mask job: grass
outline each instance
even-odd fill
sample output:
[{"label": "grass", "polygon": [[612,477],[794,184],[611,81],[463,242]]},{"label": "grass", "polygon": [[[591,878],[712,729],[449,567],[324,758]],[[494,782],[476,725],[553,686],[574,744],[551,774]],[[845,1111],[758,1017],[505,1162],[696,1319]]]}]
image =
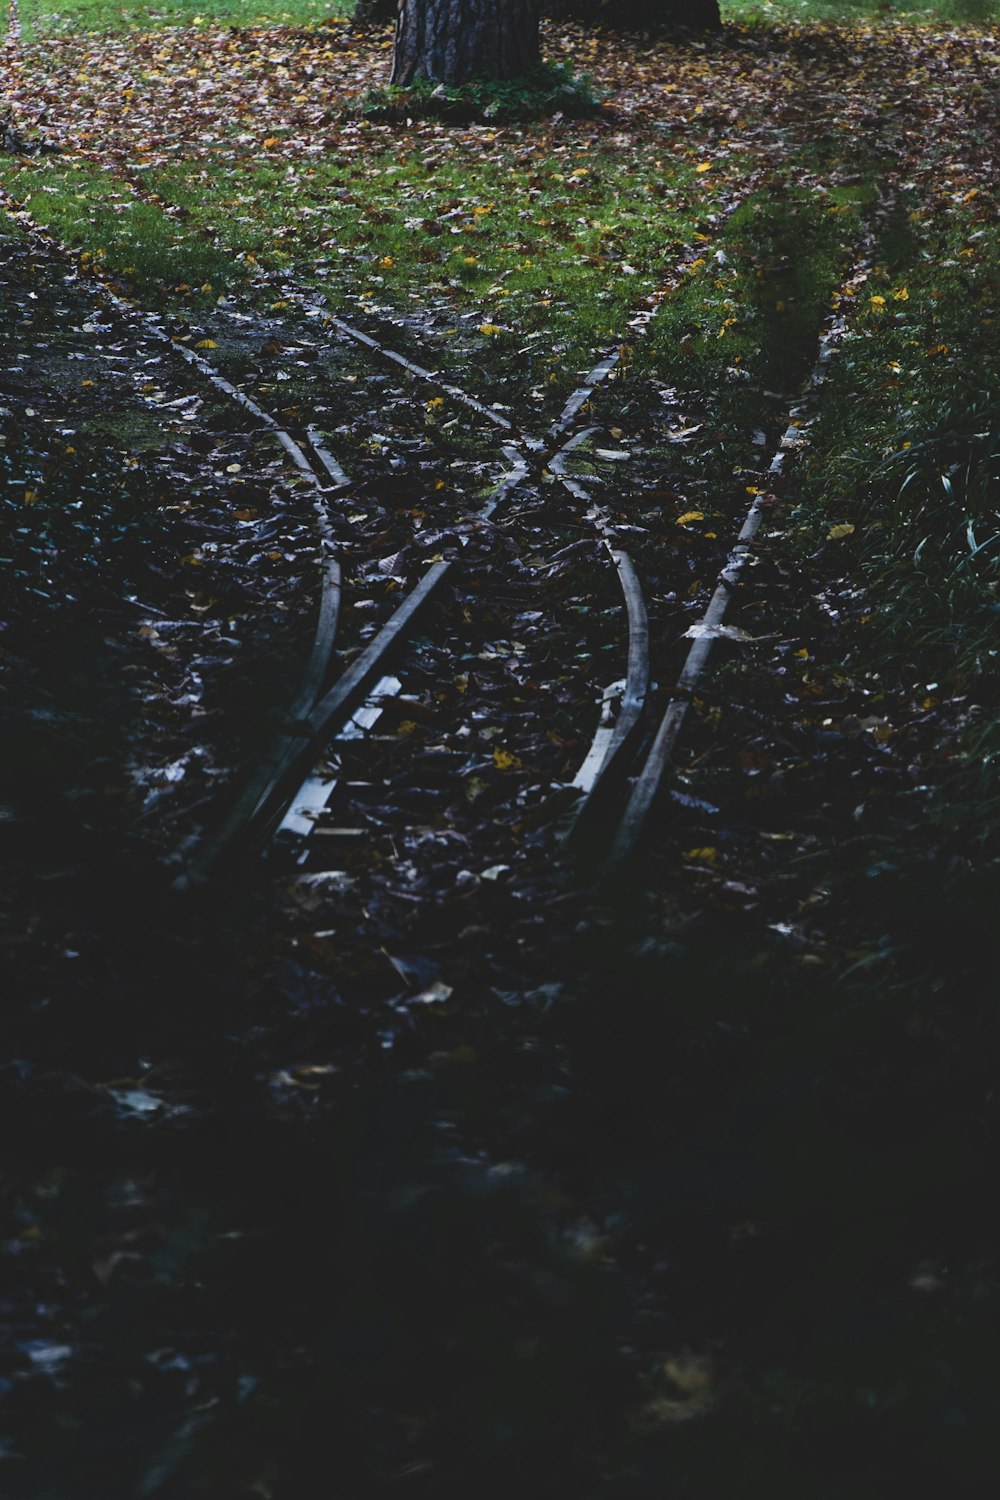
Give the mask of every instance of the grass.
[{"label": "grass", "polygon": [[987,212],[969,204],[944,216],[916,208],[901,216],[885,244],[885,259],[867,288],[855,335],[834,372],[816,431],[798,519],[806,546],[814,546],[833,521],[857,526],[856,563],[872,601],[853,642],[853,660],[865,662],[888,686],[911,687],[918,704],[967,697],[988,713],[957,738],[958,753],[936,805],[937,816],[950,823],[970,812],[981,833],[1000,829],[1000,735],[993,712],[1000,698],[1000,362],[995,324],[1000,312],[1000,237]]},{"label": "grass", "polygon": [[[898,658],[909,654],[915,645],[930,653],[934,671],[948,672],[957,683],[991,672],[983,648],[995,655],[992,619],[1000,578],[996,514],[1000,496],[1000,360],[996,353],[995,323],[1000,295],[1000,234],[970,213],[941,224],[908,223],[893,263],[887,260],[870,283],[846,357],[834,375],[817,432],[806,497],[813,523],[821,527],[834,518],[853,520],[864,532],[862,559],[874,583],[886,591],[872,630]],[[864,443],[858,441],[857,411],[863,403],[867,419]]]},{"label": "grass", "polygon": [[821,194],[789,185],[782,191],[754,195],[734,213],[712,258],[695,266],[700,274],[692,278],[680,296],[673,298],[655,323],[645,356],[659,376],[687,391],[708,393],[717,407],[715,420],[721,427],[747,433],[749,424],[761,420],[761,391],[792,392],[814,358],[816,331],[843,272],[858,233],[859,211],[871,196],[871,186],[863,183],[852,189]]},{"label": "grass", "polygon": [[[624,328],[626,320],[745,172],[750,159],[731,148],[722,171],[698,175],[696,148],[682,155],[665,139],[661,156],[529,129],[506,136],[385,129],[362,122],[358,138],[309,161],[278,159],[289,126],[275,126],[276,160],[244,153],[225,167],[191,159],[132,171],[141,194],[82,158],[31,162],[19,174],[17,187],[32,215],[94,266],[125,282],[141,300],[207,313],[221,293],[254,288],[262,272],[322,289],[332,307],[351,315],[373,311],[400,321],[399,342],[412,326],[483,395],[517,406],[557,397]],[[992,349],[998,237],[971,202],[959,214],[919,205],[914,197],[892,225],[853,334],[832,378],[816,433],[799,517],[804,546],[816,547],[834,524],[858,528],[854,554],[878,601],[857,648],[890,676],[920,663],[920,675],[992,700],[997,687],[1000,532],[996,513],[999,362]],[[799,166],[825,173],[821,145],[790,163],[786,181],[744,205],[728,221],[716,256],[697,263],[632,355],[633,387],[650,375],[703,405],[718,442],[698,455],[691,485],[731,495],[741,470],[755,467],[754,427],[768,421],[762,391],[789,392],[809,362],[815,333],[872,190],[868,183],[822,195],[794,186]],[[96,0],[59,13],[85,26],[199,16],[257,16],[227,4],[113,12]],[[978,770],[990,780],[991,729],[974,740]],[[619,387],[605,394],[608,422],[620,419],[623,397]],[[812,5],[781,10],[814,21],[827,13]],[[42,2],[31,9],[40,26],[58,13]],[[275,16],[302,19],[317,7],[298,5]],[[839,11],[862,20],[871,10],[851,5]]]},{"label": "grass", "polygon": [[[821,193],[787,184],[783,190],[753,194],[731,215],[710,253],[692,262],[686,281],[662,306],[646,337],[632,351],[628,389],[606,388],[594,401],[595,415],[609,427],[617,422],[644,432],[649,464],[657,467],[686,498],[677,509],[701,512],[705,526],[729,537],[733,516],[745,508],[747,483],[757,482],[763,443],[773,446],[781,435],[784,404],[806,376],[815,356],[816,332],[848,264],[872,186],[864,179],[850,189]],[[653,403],[652,392],[664,391],[700,435],[691,448],[664,442],[665,413]],[[716,567],[710,560],[697,590],[710,590]]]},{"label": "grass", "polygon": [[62,243],[78,252],[85,269],[107,273],[146,289],[157,288],[160,297],[166,289],[190,283],[213,284],[222,291],[236,282],[231,261],[208,242],[178,228],[156,207],[135,198],[126,187],[99,169],[53,162],[23,175],[18,186],[34,219]]},{"label": "grass", "polygon": [[324,291],[334,309],[420,314],[448,360],[473,347],[486,363],[482,373],[497,393],[520,396],[571,380],[599,347],[619,336],[625,318],[697,232],[695,226],[714,200],[711,186],[693,193],[693,169],[678,165],[664,184],[665,161],[636,158],[627,166],[612,152],[563,150],[548,157],[528,139],[518,161],[450,152],[441,159],[378,145],[352,158],[328,158],[315,165],[248,165],[225,174],[192,161],[139,174],[142,190],[180,211],[170,217],[95,167],[47,160],[23,169],[17,189],[38,222],[156,303],[179,295],[208,305],[218,294],[241,286],[261,270],[285,272]]},{"label": "grass", "polygon": [[[21,0],[22,24],[28,36],[86,30],[108,33],[159,26],[211,22],[245,25],[264,24],[304,24],[353,13],[353,0],[276,0],[272,5],[263,0],[144,0],[120,6],[111,0]],[[729,0],[722,7],[723,19],[736,22],[839,22],[939,20],[962,23],[990,23],[1000,16],[998,0],[939,0],[934,4],[888,3],[884,0]]]},{"label": "grass", "polygon": [[21,0],[20,8],[22,27],[26,37],[83,31],[116,32],[148,29],[152,27],[221,22],[240,25],[281,24],[303,24],[352,14],[351,0],[278,0],[273,4],[250,0],[148,0],[120,6],[111,0]]},{"label": "grass", "polygon": [[724,21],[769,25],[793,22],[805,25],[831,23],[844,25],[872,23],[882,26],[898,21],[909,23],[942,22],[977,25],[994,23],[1000,16],[1000,4],[995,0],[940,0],[931,4],[894,3],[890,0],[728,0],[724,0],[721,7]]}]

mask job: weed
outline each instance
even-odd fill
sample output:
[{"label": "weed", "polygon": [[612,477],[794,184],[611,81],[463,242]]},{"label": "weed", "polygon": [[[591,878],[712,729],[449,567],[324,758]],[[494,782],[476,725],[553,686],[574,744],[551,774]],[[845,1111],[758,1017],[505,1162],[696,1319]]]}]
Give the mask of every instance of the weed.
[{"label": "weed", "polygon": [[347,107],[346,115],[395,123],[416,119],[439,119],[455,123],[506,123],[537,120],[558,112],[570,118],[582,118],[598,113],[602,103],[588,76],[575,74],[567,67],[556,64],[541,64],[522,77],[501,81],[482,79],[455,86],[420,79],[408,86],[371,89]]}]

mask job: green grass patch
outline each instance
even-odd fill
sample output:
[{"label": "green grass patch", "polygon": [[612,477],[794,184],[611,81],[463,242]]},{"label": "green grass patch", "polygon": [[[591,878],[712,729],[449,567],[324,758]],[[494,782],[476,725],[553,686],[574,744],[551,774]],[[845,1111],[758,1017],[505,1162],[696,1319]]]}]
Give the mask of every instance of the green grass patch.
[{"label": "green grass patch", "polygon": [[273,5],[261,0],[142,0],[121,6],[110,0],[21,0],[20,11],[23,32],[27,38],[56,34],[72,34],[84,31],[107,33],[145,30],[162,26],[222,23],[243,26],[273,24],[302,24],[351,15],[353,11],[351,0],[277,0]]},{"label": "green grass patch", "polygon": [[[754,196],[731,216],[721,243],[691,269],[698,270],[683,296],[672,302],[667,319],[657,323],[651,354],[662,370],[665,355],[670,375],[682,375],[685,383],[708,388],[720,378],[720,363],[739,368],[738,382],[790,391],[808,368],[815,351],[817,330],[857,236],[859,206],[867,193],[818,193],[790,187],[787,191]],[[680,333],[682,363],[674,365],[673,342]]]},{"label": "green grass patch", "polygon": [[648,158],[624,161],[613,152],[567,149],[554,155],[529,136],[518,153],[486,157],[399,140],[391,150],[365,148],[354,157],[309,166],[261,165],[220,176],[193,163],[145,174],[144,186],[185,211],[187,226],[211,237],[219,250],[251,267],[290,271],[298,279],[324,289],[333,307],[419,317],[422,336],[441,341],[446,358],[471,345],[476,352],[473,383],[551,386],[571,381],[597,348],[620,336],[628,313],[650,293],[695,232],[695,226],[712,201],[711,190],[701,189],[693,202],[691,169]]},{"label": "green grass patch", "polygon": [[174,289],[206,286],[219,292],[244,280],[246,273],[204,238],[176,224],[157,207],[137,199],[126,187],[95,166],[47,161],[25,166],[11,186],[34,220],[68,248],[78,251],[84,264],[94,271],[105,271],[150,294],[157,303]]},{"label": "green grass patch", "polygon": [[[702,424],[702,436],[688,458],[678,448],[659,449],[664,465],[684,468],[692,485],[711,492],[713,507],[731,505],[735,476],[758,469],[764,445],[773,448],[784,422],[785,401],[794,395],[814,362],[818,331],[858,240],[860,213],[871,189],[863,184],[843,192],[820,193],[789,185],[785,190],[754,195],[731,215],[721,236],[690,267],[687,282],[663,305],[646,338],[637,345],[632,373],[637,402],[643,401],[639,376],[672,393],[671,399]],[[621,410],[621,392],[603,393],[596,404],[609,424]],[[662,420],[654,410],[644,414],[655,447]]]}]

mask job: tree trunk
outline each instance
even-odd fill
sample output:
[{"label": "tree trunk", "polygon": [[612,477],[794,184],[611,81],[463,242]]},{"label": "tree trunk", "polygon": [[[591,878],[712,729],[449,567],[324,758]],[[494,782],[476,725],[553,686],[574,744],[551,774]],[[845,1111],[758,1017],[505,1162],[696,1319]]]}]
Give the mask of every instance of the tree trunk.
[{"label": "tree trunk", "polygon": [[448,84],[462,84],[474,78],[508,79],[525,73],[539,61],[538,0],[399,0],[392,83],[404,86],[420,78]]}]

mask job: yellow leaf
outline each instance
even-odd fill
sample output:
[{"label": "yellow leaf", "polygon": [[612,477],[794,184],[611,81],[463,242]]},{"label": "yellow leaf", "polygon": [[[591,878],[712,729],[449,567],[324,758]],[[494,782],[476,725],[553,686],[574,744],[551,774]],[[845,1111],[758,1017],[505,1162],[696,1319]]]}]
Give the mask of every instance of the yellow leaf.
[{"label": "yellow leaf", "polygon": [[523,768],[523,764],[519,757],[508,751],[498,747],[493,750],[493,759],[496,766],[500,771],[518,770]]},{"label": "yellow leaf", "polygon": [[418,726],[416,722],[412,720],[404,720],[397,727],[397,735],[401,737],[407,737],[413,734],[417,730]]},{"label": "yellow leaf", "polygon": [[897,289],[892,293],[893,300],[897,301],[904,302],[909,300],[909,295],[908,288],[904,286]]},{"label": "yellow leaf", "polygon": [[23,503],[28,506],[32,506],[36,504],[39,498],[37,489],[26,488],[24,494]]},{"label": "yellow leaf", "polygon": [[710,845],[705,847],[695,848],[684,852],[683,858],[689,861],[714,866],[718,858],[718,850]]},{"label": "yellow leaf", "polygon": [[687,512],[676,518],[675,524],[684,526],[704,520],[704,513],[696,510]]},{"label": "yellow leaf", "polygon": [[886,305],[886,298],[880,295],[874,295],[869,299],[873,308],[880,309]]},{"label": "yellow leaf", "polygon": [[485,323],[479,327],[480,333],[489,336],[498,335],[504,331],[501,327],[492,323]]},{"label": "yellow leaf", "polygon": [[796,658],[803,659],[807,659],[810,654],[809,649],[805,647],[798,649],[794,654]]},{"label": "yellow leaf", "polygon": [[701,174],[710,171],[712,167],[712,163],[710,161],[706,161],[699,164],[696,168],[696,173]]},{"label": "yellow leaf", "polygon": [[194,347],[197,349],[216,349],[218,346],[214,340],[207,338],[195,343]]},{"label": "yellow leaf", "polygon": [[827,533],[829,539],[837,540],[842,539],[854,534],[856,528],[854,524],[850,523],[843,523],[832,526]]},{"label": "yellow leaf", "polygon": [[264,140],[263,145],[265,149],[270,149],[279,144],[280,144],[280,138],[275,136],[270,136]]}]

